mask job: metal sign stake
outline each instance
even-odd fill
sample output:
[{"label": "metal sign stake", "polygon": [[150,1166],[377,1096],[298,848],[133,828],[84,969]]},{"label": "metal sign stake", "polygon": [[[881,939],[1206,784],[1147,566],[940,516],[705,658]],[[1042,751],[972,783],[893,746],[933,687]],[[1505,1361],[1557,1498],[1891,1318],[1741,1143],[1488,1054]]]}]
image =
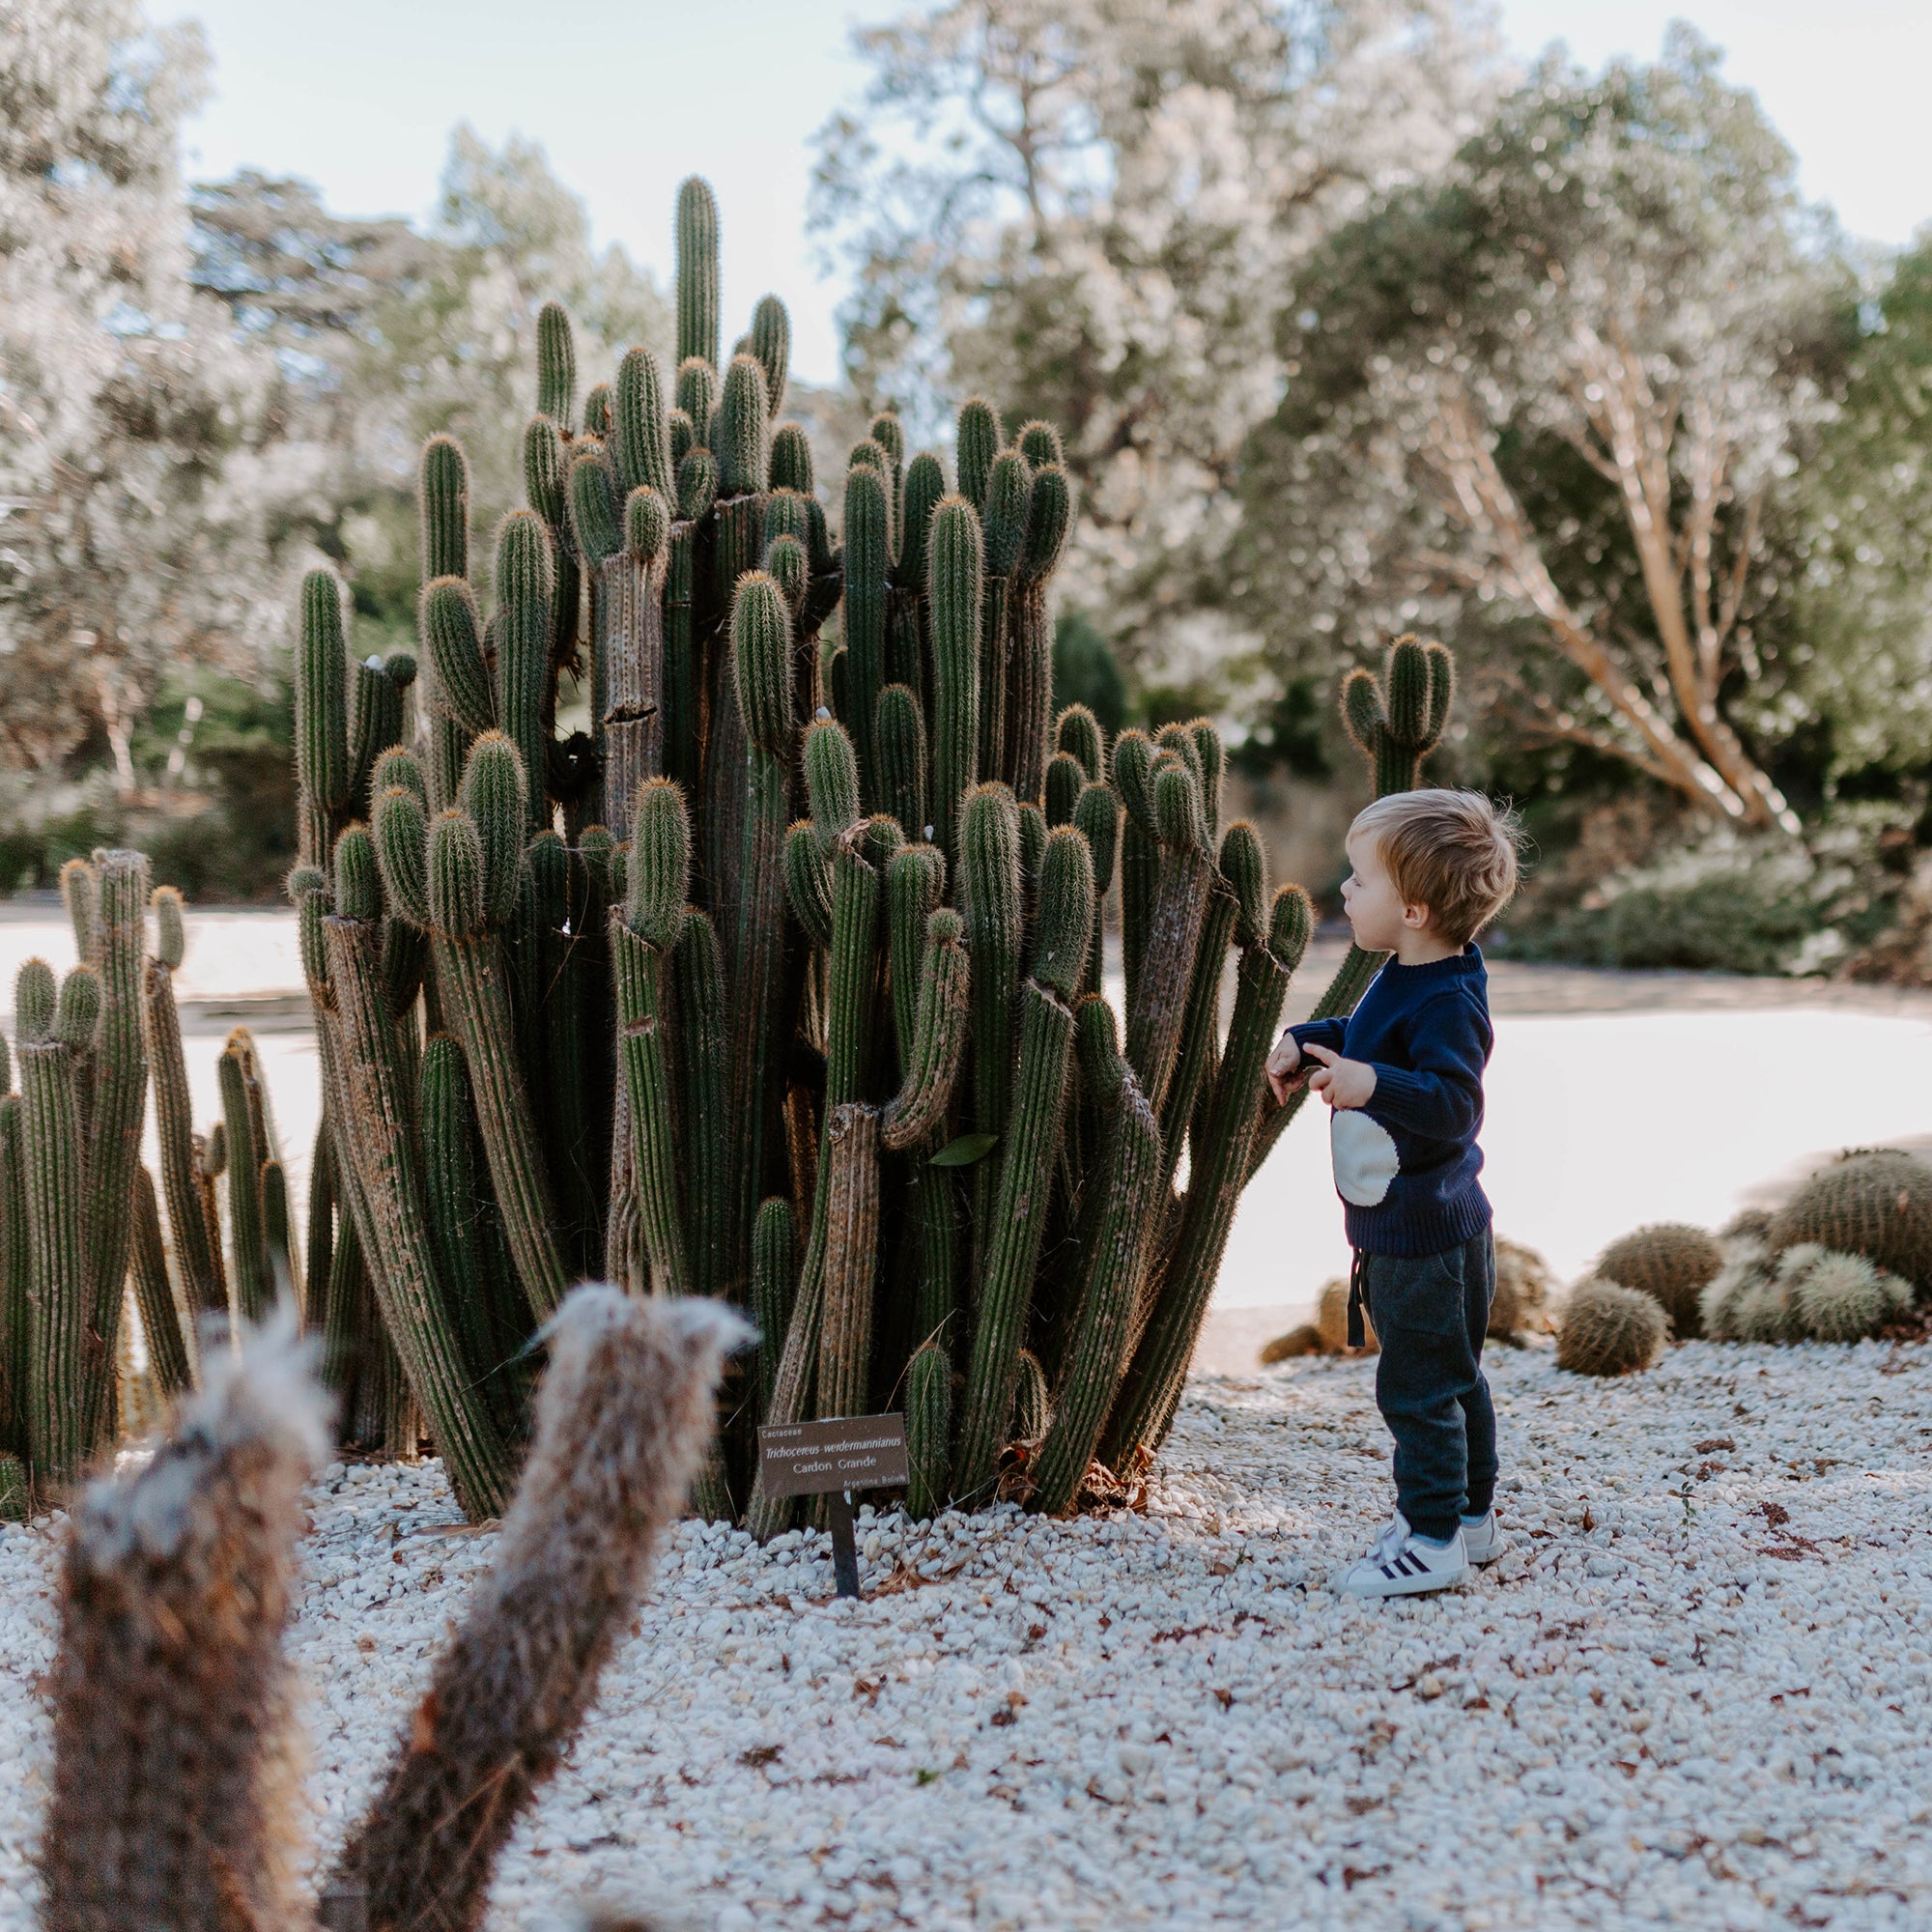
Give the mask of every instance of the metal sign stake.
[{"label": "metal sign stake", "polygon": [[860,1592],[851,1491],[835,1491],[827,1497],[837,1595],[840,1597],[859,1598]]}]

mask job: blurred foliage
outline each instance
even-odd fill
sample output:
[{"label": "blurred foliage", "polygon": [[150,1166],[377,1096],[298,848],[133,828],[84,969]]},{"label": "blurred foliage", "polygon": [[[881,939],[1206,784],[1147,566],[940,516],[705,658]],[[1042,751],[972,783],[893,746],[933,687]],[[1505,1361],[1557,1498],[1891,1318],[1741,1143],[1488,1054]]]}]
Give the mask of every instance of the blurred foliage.
[{"label": "blurred foliage", "polygon": [[1056,619],[1052,662],[1053,702],[1056,711],[1074,701],[1088,705],[1108,734],[1118,733],[1130,719],[1127,684],[1108,640],[1092,619],[1080,612],[1064,612]]},{"label": "blurred foliage", "polygon": [[156,883],[175,884],[193,899],[238,901],[273,900],[296,855],[292,693],[286,679],[258,684],[199,667],[171,673],[131,739],[137,784],[129,790],[111,785],[100,768],[77,781],[21,790],[0,800],[0,892],[55,889],[64,861],[104,846],[132,845],[151,854]]}]

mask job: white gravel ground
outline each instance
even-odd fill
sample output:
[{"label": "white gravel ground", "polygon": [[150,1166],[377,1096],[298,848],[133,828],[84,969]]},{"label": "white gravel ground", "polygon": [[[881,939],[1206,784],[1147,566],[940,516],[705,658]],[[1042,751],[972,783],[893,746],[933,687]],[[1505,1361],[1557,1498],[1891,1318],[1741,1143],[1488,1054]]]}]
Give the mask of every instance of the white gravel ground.
[{"label": "white gravel ground", "polygon": [[[566,1893],[616,1889],[696,1926],[1397,1928],[1924,1925],[1932,1909],[1932,1353],[1922,1348],[1756,1349],[1690,1344],[1645,1378],[1601,1386],[1559,1375],[1546,1353],[1491,1352],[1504,1432],[1504,1516],[1518,1548],[1465,1591],[1403,1605],[1343,1605],[1322,1585],[1386,1513],[1386,1452],[1365,1363],[1305,1361],[1257,1378],[1196,1381],[1147,1514],[1061,1525],[1012,1518],[865,1522],[868,1602],[835,1604],[823,1540],[791,1538],[762,1552],[741,1535],[685,1525],[584,1736],[503,1866],[492,1926],[523,1925]],[[362,1798],[493,1536],[441,1534],[456,1519],[439,1468],[333,1470],[318,1491],[296,1648],[308,1685],[324,1854]],[[0,1752],[17,1798],[0,1813],[0,1932],[30,1923],[29,1847],[47,1773],[47,1730],[35,1687],[51,1655],[50,1536],[0,1534]]]}]

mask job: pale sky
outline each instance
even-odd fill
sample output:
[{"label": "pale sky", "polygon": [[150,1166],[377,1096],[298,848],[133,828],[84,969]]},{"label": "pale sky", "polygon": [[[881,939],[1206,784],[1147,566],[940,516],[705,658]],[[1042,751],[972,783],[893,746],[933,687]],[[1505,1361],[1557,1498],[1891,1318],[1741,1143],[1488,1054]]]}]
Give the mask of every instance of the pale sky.
[{"label": "pale sky", "polygon": [[[321,14],[278,0],[152,0],[156,18],[199,17],[213,48],[214,99],[189,131],[192,170],[211,179],[249,165],[316,182],[331,209],[356,215],[429,212],[452,125],[467,117],[493,145],[513,131],[543,143],[559,177],[585,200],[599,242],[616,240],[668,284],[674,185],[694,170],[709,177],[721,197],[726,327],[771,288],[791,306],[797,372],[819,384],[836,379],[838,281],[818,278],[803,220],[812,134],[834,109],[855,100],[866,74],[848,51],[848,26],[901,12],[893,0],[335,0]],[[1655,55],[1669,18],[1685,15],[1727,51],[1727,76],[1753,88],[1800,157],[1805,191],[1833,205],[1850,232],[1879,242],[1902,243],[1932,212],[1932,124],[1922,90],[1932,64],[1931,0],[1503,0],[1499,13],[1509,45],[1525,55],[1559,38],[1591,66],[1616,53]]]}]

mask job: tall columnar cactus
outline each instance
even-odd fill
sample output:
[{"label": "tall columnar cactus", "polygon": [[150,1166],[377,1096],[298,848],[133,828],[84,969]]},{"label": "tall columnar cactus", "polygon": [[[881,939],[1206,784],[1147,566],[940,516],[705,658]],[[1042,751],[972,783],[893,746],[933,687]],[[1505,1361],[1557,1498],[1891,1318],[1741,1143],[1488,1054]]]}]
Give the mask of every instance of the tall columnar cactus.
[{"label": "tall columnar cactus", "polygon": [[[763,1347],[702,1481],[707,1511],[738,1497],[760,1535],[792,1520],[792,1505],[755,1492],[751,1427],[907,1403],[915,1412],[921,1508],[1015,1493],[1056,1512],[1077,1506],[1094,1458],[1138,1465],[1164,1437],[1242,1186],[1285,1117],[1268,1106],[1260,1064],[1307,931],[1306,900],[1266,895],[1257,835],[1222,814],[1223,744],[1206,720],[1108,739],[1082,706],[1051,714],[1051,585],[1078,511],[1059,434],[974,399],[959,412],[952,469],[880,412],[832,486],[843,544],[835,546],[805,430],[784,420],[790,325],[771,297],[723,354],[716,201],[694,180],[679,192],[676,368],[629,349],[579,411],[567,316],[544,311],[538,407],[525,445],[528,504],[499,526],[490,611],[469,582],[467,475],[454,443],[435,441],[422,462],[424,720],[413,750],[396,748],[407,667],[351,665],[342,586],[326,573],[304,585],[298,700],[304,867],[292,881],[317,1015],[327,1121],[310,1220],[310,1293],[330,1340],[396,1350],[470,1508],[497,1495],[526,1384],[499,1357],[595,1258],[630,1292],[712,1293],[754,1310]],[[1444,726],[1452,686],[1445,653],[1405,640],[1380,685],[1352,683],[1348,711],[1384,784],[1410,783]],[[1118,1016],[1102,995],[1103,900],[1117,887],[1127,1001]],[[561,738],[559,676],[588,658],[590,738]],[[1376,962],[1352,960],[1325,1003],[1346,1011]],[[1024,1377],[1029,1455],[1006,1456]],[[1230,951],[1240,962],[1232,1021],[1218,998]],[[515,1274],[524,1302],[507,1321],[491,1289]],[[239,1117],[225,1151],[248,1157]]]},{"label": "tall columnar cactus", "polygon": [[[1391,645],[1380,685],[1365,668],[1350,672],[1343,687],[1343,713],[1350,734],[1369,762],[1378,797],[1419,787],[1423,780],[1423,760],[1439,745],[1453,706],[1455,687],[1454,659],[1445,646],[1406,636]],[[1352,945],[1310,1015],[1316,1019],[1349,1015],[1387,956]],[[1303,1086],[1263,1122],[1250,1153],[1250,1178],[1304,1105],[1309,1090]]]}]

